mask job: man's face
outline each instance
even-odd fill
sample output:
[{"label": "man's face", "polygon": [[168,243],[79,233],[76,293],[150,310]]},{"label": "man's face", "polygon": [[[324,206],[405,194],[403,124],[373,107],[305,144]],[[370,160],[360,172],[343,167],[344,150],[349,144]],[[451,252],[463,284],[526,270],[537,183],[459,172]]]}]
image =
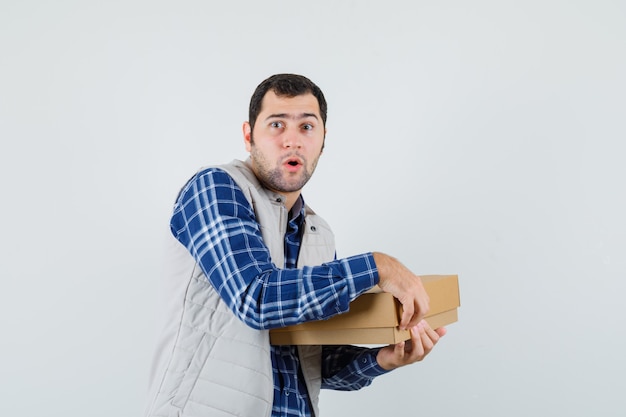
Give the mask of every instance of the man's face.
[{"label": "man's face", "polygon": [[324,145],[325,130],[316,98],[311,93],[292,97],[278,96],[271,90],[263,98],[261,110],[254,125],[254,131],[250,131],[250,125],[247,121],[243,127],[246,150],[250,153],[253,170],[261,182],[271,190],[285,194],[298,194],[313,174]]}]

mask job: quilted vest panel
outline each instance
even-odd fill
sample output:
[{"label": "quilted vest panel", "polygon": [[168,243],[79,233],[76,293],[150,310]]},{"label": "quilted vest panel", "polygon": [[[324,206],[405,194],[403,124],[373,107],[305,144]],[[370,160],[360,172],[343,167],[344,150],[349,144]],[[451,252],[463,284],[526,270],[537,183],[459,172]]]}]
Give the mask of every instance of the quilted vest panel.
[{"label": "quilted vest panel", "polygon": [[[230,416],[251,417],[270,416],[273,398],[273,382],[268,331],[252,329],[239,320],[221,299],[187,250],[172,235],[170,275],[169,279],[172,284],[171,303],[165,317],[171,319],[167,325],[155,359],[151,393],[147,416],[173,417]],[[269,247],[273,262],[277,265],[284,264],[283,241],[287,218],[287,213],[279,195],[269,192],[260,185],[251,170],[240,160],[220,167],[230,174],[252,204],[260,224],[264,240]],[[299,266],[320,264],[335,258],[334,236],[326,223],[307,207],[306,223],[298,262]],[[299,347],[302,366],[315,415],[319,415],[318,403],[321,381],[321,346]]]}]

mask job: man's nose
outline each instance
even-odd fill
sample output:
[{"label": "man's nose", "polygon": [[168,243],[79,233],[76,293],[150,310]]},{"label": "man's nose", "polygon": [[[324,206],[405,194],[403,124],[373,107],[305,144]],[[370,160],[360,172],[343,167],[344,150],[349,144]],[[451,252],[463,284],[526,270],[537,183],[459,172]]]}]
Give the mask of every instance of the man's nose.
[{"label": "man's nose", "polygon": [[302,145],[302,141],[300,136],[298,132],[294,129],[290,129],[284,132],[283,139],[283,146],[286,148],[300,148]]}]

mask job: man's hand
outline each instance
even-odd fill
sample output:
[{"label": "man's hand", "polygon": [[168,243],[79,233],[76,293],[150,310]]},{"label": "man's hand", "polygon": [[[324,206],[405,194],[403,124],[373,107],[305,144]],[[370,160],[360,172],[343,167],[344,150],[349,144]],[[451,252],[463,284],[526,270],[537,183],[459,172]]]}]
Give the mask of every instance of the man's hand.
[{"label": "man's hand", "polygon": [[402,305],[403,311],[399,327],[402,330],[416,326],[425,316],[428,312],[429,308],[429,298],[424,288],[420,278],[409,270],[401,263],[396,259],[383,253],[375,252],[372,254],[378,270],[379,278],[379,286],[385,292],[391,293]]},{"label": "man's hand", "polygon": [[377,363],[384,369],[391,370],[420,361],[428,355],[440,338],[446,334],[446,328],[442,327],[435,330],[431,329],[427,322],[423,320],[416,326],[411,329],[411,339],[394,345],[390,345],[383,348],[377,353]]}]

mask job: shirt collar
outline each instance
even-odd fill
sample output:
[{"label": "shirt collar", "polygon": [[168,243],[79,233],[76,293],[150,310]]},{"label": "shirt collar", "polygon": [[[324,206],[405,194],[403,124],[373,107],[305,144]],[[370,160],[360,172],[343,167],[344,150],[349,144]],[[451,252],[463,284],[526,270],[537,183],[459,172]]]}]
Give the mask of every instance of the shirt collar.
[{"label": "shirt collar", "polygon": [[295,219],[300,216],[304,217],[304,207],[305,209],[304,201],[302,196],[301,194],[295,202],[289,213],[289,219],[290,221]]}]

